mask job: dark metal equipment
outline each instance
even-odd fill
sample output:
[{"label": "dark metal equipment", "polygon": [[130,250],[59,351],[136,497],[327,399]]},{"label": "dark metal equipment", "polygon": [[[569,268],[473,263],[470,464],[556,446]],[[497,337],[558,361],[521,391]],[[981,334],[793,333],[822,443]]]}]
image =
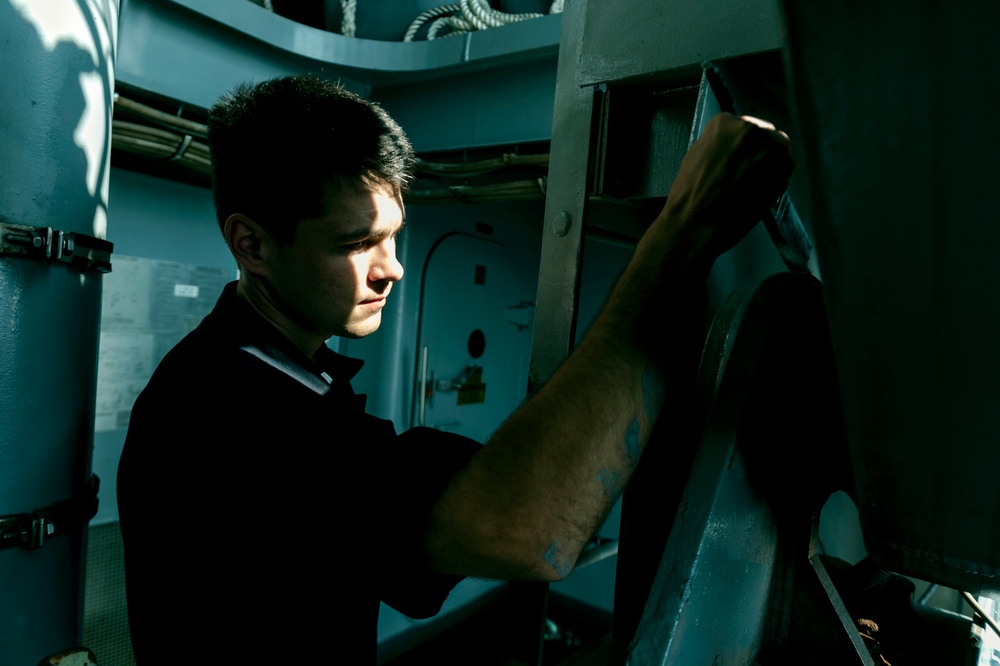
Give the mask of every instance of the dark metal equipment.
[{"label": "dark metal equipment", "polygon": [[[716,66],[745,113],[769,119],[793,136],[793,154],[799,165],[788,190],[804,214],[805,250],[792,267],[762,226],[716,263],[702,298],[691,306],[685,339],[697,361],[676,367],[676,413],[664,413],[624,498],[613,632],[566,663],[578,666],[676,664],[981,664],[986,623],[915,602],[913,577],[979,593],[996,592],[1000,560],[996,385],[1000,227],[990,179],[1000,172],[1000,146],[961,102],[972,91],[994,109],[1000,93],[981,79],[990,30],[1000,19],[996,6],[882,3],[749,2],[708,10],[700,3],[599,3],[576,0],[565,11],[557,88],[532,375],[536,386],[547,378],[571,345],[584,232],[638,238],[635,211],[664,197],[686,144],[723,105],[702,77],[706,60]],[[868,557],[854,565],[822,554],[817,537],[820,509],[835,489],[848,493],[858,503]],[[532,663],[532,637],[509,663]],[[621,222],[594,219],[610,203]]]},{"label": "dark metal equipment", "polygon": [[[787,56],[806,168],[810,174],[817,246],[837,360],[861,522],[870,554],[886,568],[967,591],[1000,590],[1000,465],[998,391],[1000,312],[1000,226],[1000,205],[993,183],[1000,170],[1000,141],[969,113],[974,108],[992,108],[1000,99],[996,85],[983,85],[980,63],[990,59],[990,30],[1000,19],[997,3],[839,3],[828,5],[790,0],[784,3],[788,40]],[[974,90],[974,105],[964,102]]]}]

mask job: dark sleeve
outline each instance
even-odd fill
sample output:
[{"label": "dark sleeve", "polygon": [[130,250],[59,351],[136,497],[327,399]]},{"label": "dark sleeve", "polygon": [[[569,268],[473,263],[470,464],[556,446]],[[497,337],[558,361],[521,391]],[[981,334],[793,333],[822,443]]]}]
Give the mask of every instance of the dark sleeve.
[{"label": "dark sleeve", "polygon": [[412,618],[425,618],[437,613],[451,590],[463,577],[430,571],[417,560],[429,512],[452,478],[483,447],[478,442],[459,435],[422,427],[407,430],[393,442],[386,457],[381,484],[379,512],[384,528],[379,569],[384,572],[380,582],[380,597],[387,604]]}]

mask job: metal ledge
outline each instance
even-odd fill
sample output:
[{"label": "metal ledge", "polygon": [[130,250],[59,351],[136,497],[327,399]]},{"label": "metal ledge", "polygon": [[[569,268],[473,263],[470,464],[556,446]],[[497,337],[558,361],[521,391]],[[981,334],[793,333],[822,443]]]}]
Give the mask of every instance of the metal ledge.
[{"label": "metal ledge", "polygon": [[118,77],[122,82],[206,107],[213,102],[219,90],[227,89],[237,79],[258,78],[292,72],[321,72],[345,77],[344,84],[366,95],[373,87],[488,69],[557,56],[562,15],[551,15],[496,28],[431,41],[395,42],[351,38],[304,25],[270,12],[246,0],[128,0],[123,4],[119,46]]},{"label": "metal ledge", "polygon": [[696,82],[700,76],[701,64],[706,59],[719,60],[780,49],[783,45],[782,19],[776,3],[771,0],[737,0],[707,4],[690,1],[666,3],[631,0],[627,2],[588,2],[584,41],[587,47],[581,58],[577,79],[579,85],[591,85],[613,81],[656,79],[682,83]]},{"label": "metal ledge", "polygon": [[561,16],[551,15],[500,27],[432,41],[396,42],[352,38],[307,26],[269,12],[246,0],[166,0],[290,53],[334,65],[374,72],[416,72],[454,66],[464,63],[498,61],[507,64],[513,61],[555,55],[558,50]]}]

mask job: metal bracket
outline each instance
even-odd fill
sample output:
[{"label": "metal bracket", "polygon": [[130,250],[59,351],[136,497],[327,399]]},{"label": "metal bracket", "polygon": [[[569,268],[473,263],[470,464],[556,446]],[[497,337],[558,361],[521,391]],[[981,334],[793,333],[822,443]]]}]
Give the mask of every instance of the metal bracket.
[{"label": "metal bracket", "polygon": [[105,273],[111,272],[111,258],[114,243],[88,235],[54,229],[50,227],[37,227],[0,223],[0,256],[7,255],[64,264],[72,270]]},{"label": "metal bracket", "polygon": [[99,480],[96,475],[92,475],[86,484],[82,495],[55,503],[28,513],[0,516],[0,550],[18,546],[28,550],[34,550],[41,548],[47,538],[66,533],[88,522],[96,515]]}]

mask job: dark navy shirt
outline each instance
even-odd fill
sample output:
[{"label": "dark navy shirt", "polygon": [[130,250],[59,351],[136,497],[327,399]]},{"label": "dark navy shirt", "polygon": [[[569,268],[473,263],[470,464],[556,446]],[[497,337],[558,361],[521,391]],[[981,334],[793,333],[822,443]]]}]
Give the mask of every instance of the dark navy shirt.
[{"label": "dark navy shirt", "polygon": [[365,413],[365,396],[355,394],[349,382],[363,364],[325,348],[311,360],[237,296],[231,282],[210,315],[164,358],[134,406],[118,475],[118,501],[124,545],[130,628],[138,665],[200,663],[311,663],[315,658],[329,663],[375,663],[379,599],[416,618],[434,615],[458,578],[429,572],[418,563],[417,549],[428,512],[451,478],[480,447],[464,437],[420,427],[398,434],[391,423]]}]

